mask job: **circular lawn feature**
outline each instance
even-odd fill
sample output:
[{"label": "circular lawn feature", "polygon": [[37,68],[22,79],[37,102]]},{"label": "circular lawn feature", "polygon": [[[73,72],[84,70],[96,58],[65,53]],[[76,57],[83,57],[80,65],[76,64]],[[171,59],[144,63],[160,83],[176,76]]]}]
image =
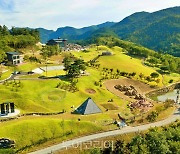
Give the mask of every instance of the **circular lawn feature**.
[{"label": "circular lawn feature", "polygon": [[86,89],[86,92],[90,94],[95,94],[97,92],[93,89]]},{"label": "circular lawn feature", "polygon": [[45,101],[58,102],[65,98],[66,96],[66,91],[60,90],[61,89],[58,89],[54,90],[43,92],[42,97],[43,100]]},{"label": "circular lawn feature", "polygon": [[57,101],[60,97],[56,95],[48,95],[48,99],[52,101]]}]

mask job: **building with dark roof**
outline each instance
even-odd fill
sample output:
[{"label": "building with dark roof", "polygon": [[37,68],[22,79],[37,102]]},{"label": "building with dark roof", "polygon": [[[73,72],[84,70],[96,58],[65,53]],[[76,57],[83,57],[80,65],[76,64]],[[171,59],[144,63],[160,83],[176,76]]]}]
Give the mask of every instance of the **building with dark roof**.
[{"label": "building with dark roof", "polygon": [[23,60],[22,57],[21,57],[19,52],[7,52],[6,55],[7,55],[7,59],[8,63],[12,63],[10,64],[15,65],[21,64]]},{"label": "building with dark roof", "polygon": [[58,45],[58,47],[62,47],[66,49],[67,43],[67,39],[63,39],[59,38],[57,39],[52,39],[50,40],[45,44],[50,45],[52,46],[53,45]]},{"label": "building with dark roof", "polygon": [[77,108],[74,113],[76,113],[84,115],[92,114],[101,113],[102,111],[101,110],[90,97],[86,100],[86,101]]}]

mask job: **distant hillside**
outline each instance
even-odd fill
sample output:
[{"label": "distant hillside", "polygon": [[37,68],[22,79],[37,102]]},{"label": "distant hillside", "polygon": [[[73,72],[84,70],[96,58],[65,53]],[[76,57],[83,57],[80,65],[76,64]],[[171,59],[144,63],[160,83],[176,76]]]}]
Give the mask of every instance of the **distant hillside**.
[{"label": "distant hillside", "polygon": [[145,12],[136,13],[124,19],[120,22],[112,26],[111,30],[115,32],[121,39],[125,39],[142,45],[155,50],[160,51],[166,52],[173,53],[180,56],[180,50],[179,46],[180,42],[180,7],[173,7],[175,8],[170,8],[159,11],[153,13],[149,13]]},{"label": "distant hillside", "polygon": [[154,50],[175,55],[176,56],[180,56],[180,7],[174,7],[170,8],[151,13],[145,12],[141,12],[135,13],[125,18],[121,21],[117,23],[109,22],[104,23],[99,25],[86,27],[78,29],[77,28],[69,27],[58,28],[57,31],[47,31],[40,29],[41,42],[45,43],[49,39],[55,38],[59,37],[66,38],[70,41],[86,42],[91,43],[90,40],[96,37],[107,35],[111,35],[116,36],[124,40],[128,40],[147,47]]},{"label": "distant hillside", "polygon": [[147,26],[143,29],[135,31],[135,32],[128,37],[129,40],[133,42],[135,42],[142,45],[155,50],[166,52],[174,54],[179,54],[180,57],[180,48],[178,48],[178,45],[180,45],[180,16],[168,16]]},{"label": "distant hillside", "polygon": [[49,30],[42,28],[37,28],[38,32],[39,30],[40,38],[41,42],[44,43],[48,41],[46,40],[49,40],[50,33],[51,35],[54,31],[53,30]]},{"label": "distant hillside", "polygon": [[43,28],[39,28],[36,30],[39,30],[41,39],[41,42],[44,43],[48,41],[49,39],[61,37],[61,38],[65,38],[69,40],[69,41],[85,39],[87,38],[95,31],[102,28],[107,28],[112,26],[116,23],[112,22],[107,22],[102,24],[96,25],[95,25],[87,27],[80,28],[68,27],[69,26],[65,27],[59,28],[55,31],[51,30],[47,30]]}]

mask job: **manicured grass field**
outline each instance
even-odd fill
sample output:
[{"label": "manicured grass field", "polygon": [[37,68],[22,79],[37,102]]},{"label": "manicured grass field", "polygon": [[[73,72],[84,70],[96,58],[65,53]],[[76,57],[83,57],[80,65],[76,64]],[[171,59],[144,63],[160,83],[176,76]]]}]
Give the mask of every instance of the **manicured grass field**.
[{"label": "manicured grass field", "polygon": [[104,67],[108,68],[119,69],[121,71],[131,72],[142,73],[146,75],[150,75],[150,73],[154,72],[154,69],[147,67],[142,65],[141,60],[133,58],[121,52],[114,51],[114,55],[110,56],[101,56],[98,60],[101,65],[102,69]]},{"label": "manicured grass field", "polygon": [[[139,78],[138,74],[143,73],[145,77],[146,76],[149,76],[152,72],[156,72],[156,68],[149,67],[144,65],[141,59],[134,58],[129,56],[122,52],[122,48],[116,46],[112,48],[111,49],[105,46],[99,46],[98,51],[96,47],[89,49],[89,52],[85,53],[86,52],[71,52],[77,57],[82,58],[86,61],[92,60],[94,58],[99,55],[104,51],[109,51],[113,53],[113,55],[111,56],[102,56],[97,60],[97,64],[100,64],[100,66],[99,70],[102,70],[103,68],[107,68],[111,69],[112,68],[115,73],[118,68],[121,71],[130,72],[128,73],[136,72],[136,78]],[[165,85],[166,85],[170,84],[168,83],[170,79],[173,79],[174,82],[176,82],[180,80],[180,76],[179,74],[171,73],[173,74],[166,75],[165,74],[163,78],[159,73],[159,75],[158,79],[160,79],[160,81],[158,84],[159,87],[161,87]],[[148,84],[153,85],[157,85],[157,83],[155,82],[151,82]]]},{"label": "manicured grass field", "polygon": [[40,66],[40,64],[35,63],[31,63],[30,62],[22,64],[21,64],[16,67],[17,70],[20,71],[26,72],[31,71],[36,68]]},{"label": "manicured grass field", "polygon": [[[59,82],[65,82],[67,81],[55,80],[33,80],[21,81],[21,85],[19,88],[15,88],[13,84],[5,85],[0,85],[1,102],[7,101],[11,101],[15,102],[16,106],[20,109],[22,113],[27,112],[58,112],[63,110],[72,111],[71,106],[77,107],[89,97],[92,97],[97,104],[103,109],[105,109],[100,105],[107,103],[108,100],[113,99],[115,100],[115,105],[120,106],[124,106],[118,110],[123,113],[121,114],[129,113],[129,109],[126,108],[127,103],[108,91],[104,85],[100,87],[93,84],[101,78],[100,72],[103,67],[112,68],[115,70],[118,69],[121,71],[141,73],[141,72],[147,75],[155,71],[154,69],[143,65],[141,60],[130,57],[122,52],[121,48],[115,47],[112,49],[102,46],[99,47],[100,52],[105,51],[109,51],[113,52],[113,56],[103,56],[99,58],[97,63],[100,63],[100,69],[91,68],[87,68],[87,72],[91,75],[87,76],[83,76],[78,79],[77,87],[79,91],[74,93],[69,92],[67,91],[65,95],[62,90],[55,88]],[[96,46],[86,53],[84,52],[72,52],[76,56],[81,56],[87,60],[93,58],[98,55],[96,50]],[[27,63],[28,64],[19,65],[17,69],[26,71],[30,68],[34,68],[37,67],[37,64]],[[49,76],[63,75],[66,73],[62,70],[60,71],[51,71],[47,72],[48,77]],[[166,83],[170,79],[172,75],[163,77]],[[93,89],[96,93],[88,93],[86,89]],[[174,78],[178,79],[179,74],[174,74]],[[163,81],[162,80],[162,76],[158,77]],[[42,74],[46,76],[46,73]],[[159,84],[162,85],[162,82]]]},{"label": "manicured grass field", "polygon": [[[102,87],[94,85],[98,81],[102,78],[101,71],[104,67],[112,68],[115,72],[117,68],[121,71],[130,72],[136,72],[135,80],[137,79],[139,74],[142,73],[147,76],[156,71],[155,68],[151,68],[143,65],[141,59],[132,58],[124,53],[123,53],[121,48],[117,47],[110,49],[104,46],[99,46],[97,51],[97,47],[90,48],[88,52],[72,52],[73,55],[80,58],[83,58],[86,62],[95,58],[104,51],[110,51],[114,54],[111,56],[102,56],[97,60],[97,64],[100,64],[100,68],[97,69],[89,66],[86,71],[90,75],[79,77],[77,85],[78,91],[73,93],[56,87],[60,83],[68,83],[68,81],[59,79],[37,80],[28,80],[16,81],[16,84],[12,81],[5,85],[0,83],[0,102],[4,102],[11,101],[15,103],[16,107],[21,110],[21,113],[44,112],[42,113],[53,112],[59,112],[65,109],[66,113],[60,115],[47,117],[24,117],[14,121],[0,123],[0,137],[6,137],[15,140],[17,145],[16,149],[19,149],[30,146],[33,144],[35,145],[46,142],[47,140],[56,139],[60,141],[84,134],[100,131],[106,126],[108,130],[113,128],[111,126],[114,119],[118,119],[117,113],[126,118],[133,116],[129,108],[127,108],[127,101],[118,97],[106,89],[105,85],[102,82]],[[71,114],[72,111],[85,101],[90,96],[101,109],[103,113],[85,116]],[[178,82],[180,75],[178,74],[172,74],[168,75],[165,75],[162,82],[162,76],[159,77],[160,81],[159,86],[167,84],[170,79]],[[40,66],[39,64],[29,63],[17,66],[17,70],[22,71],[29,71]],[[47,72],[47,76],[49,77],[66,74],[63,70],[61,71],[51,71]],[[89,93],[88,89],[92,89],[93,93]],[[29,77],[37,77],[40,75],[33,75]],[[80,118],[80,123],[76,120]],[[109,100],[113,100],[113,102],[108,102]],[[116,110],[111,110],[112,108],[116,108]],[[66,120],[63,123],[62,118]],[[62,56],[60,56],[60,60],[62,60]],[[57,62],[59,60],[54,57]],[[106,103],[106,107],[102,106]],[[46,76],[46,73],[41,74]],[[106,110],[108,106],[109,111]],[[25,76],[27,79],[29,76]]]},{"label": "manicured grass field", "polygon": [[[17,108],[21,109],[21,112],[54,112],[61,111],[62,109],[62,105],[59,100],[59,102],[54,102],[51,100],[45,97],[44,98],[44,94],[48,94],[53,92],[52,91],[56,90],[55,86],[56,86],[57,81],[51,80],[53,81],[45,81],[40,80],[36,81],[21,81],[21,87],[18,88],[16,92],[16,90],[13,86],[13,83],[8,85],[0,85],[1,101],[1,102],[8,101],[13,101],[16,105]],[[57,94],[59,93],[61,96],[61,91],[58,91]]]},{"label": "manicured grass field", "polygon": [[9,76],[13,73],[12,72],[11,70],[6,71],[8,72],[2,73],[2,75],[0,79],[1,80],[7,79],[9,77],[11,77]]},{"label": "manicured grass field", "polygon": [[171,80],[172,78],[173,82],[177,82],[180,81],[180,74],[174,73],[169,74],[171,75],[164,75],[163,78],[163,83],[166,85],[168,85],[170,80]]},{"label": "manicured grass field", "polygon": [[36,146],[45,142],[50,141],[54,139],[58,139],[59,142],[76,136],[87,134],[89,134],[93,132],[97,132],[102,130],[103,129],[99,126],[90,122],[84,121],[66,120],[47,118],[34,118],[36,119],[32,119],[11,121],[5,123],[1,123],[0,126],[0,137],[4,137],[9,138],[15,141],[16,149],[14,150],[26,150],[31,146]]},{"label": "manicured grass field", "polygon": [[[100,77],[100,73],[97,71],[99,70],[91,69],[86,70],[90,73],[90,76],[84,76],[80,78],[79,77],[79,82],[77,84],[79,91],[74,93],[69,92],[65,92],[57,88],[56,87],[58,83],[63,81],[57,80],[33,80],[21,81],[20,83],[21,87],[17,89],[13,87],[13,83],[12,83],[8,85],[0,85],[1,102],[7,101],[11,101],[15,102],[16,106],[20,109],[22,113],[31,112],[59,112],[63,110],[64,109],[68,112],[72,110],[70,106],[74,106],[77,107],[89,97],[92,97],[97,104],[103,109],[105,109],[99,104],[102,104],[107,103],[109,99],[114,99],[115,106],[116,105],[121,105],[120,112],[121,110],[122,114],[129,113],[129,109],[125,110],[126,108],[127,102],[122,101],[121,99],[111,93],[104,87],[95,87],[94,82]],[[85,90],[90,88],[92,88],[96,91],[93,95],[89,93]]]},{"label": "manicured grass field", "polygon": [[61,75],[65,75],[67,73],[65,71],[61,70],[55,70],[51,71],[47,71],[47,72],[48,73],[44,72],[40,75],[42,75],[46,76],[47,74],[47,77],[52,77]]},{"label": "manicured grass field", "polygon": [[98,50],[97,51],[97,47],[93,47],[89,49],[88,48],[88,52],[85,52],[81,51],[79,52],[75,51],[71,53],[76,57],[84,59],[86,62],[91,60],[95,58],[97,56],[101,54],[102,54],[103,51],[113,51],[111,49],[105,46],[98,46]]}]

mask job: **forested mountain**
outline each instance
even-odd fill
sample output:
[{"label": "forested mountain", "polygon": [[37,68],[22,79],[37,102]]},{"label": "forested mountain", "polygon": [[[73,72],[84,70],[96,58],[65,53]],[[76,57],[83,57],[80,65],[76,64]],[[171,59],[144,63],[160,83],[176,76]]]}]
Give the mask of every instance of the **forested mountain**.
[{"label": "forested mountain", "polygon": [[46,43],[47,41],[48,39],[49,41],[49,37],[54,31],[53,30],[49,30],[42,28],[38,28],[35,30],[38,30],[40,35],[40,40],[42,43]]},{"label": "forested mountain", "polygon": [[131,41],[142,45],[155,50],[160,51],[171,53],[173,53],[177,55],[179,54],[180,56],[180,50],[179,46],[180,42],[180,7],[173,7],[175,8],[170,8],[152,13],[143,12],[139,13],[136,13],[126,18],[112,27],[112,30],[122,39],[130,40]]},{"label": "forested mountain", "polygon": [[174,7],[170,8],[151,13],[145,12],[141,12],[135,13],[125,18],[121,21],[117,23],[107,22],[103,24],[99,25],[82,28],[78,29],[71,27],[58,28],[56,32],[48,31],[40,31],[41,37],[41,41],[45,43],[48,39],[60,37],[66,38],[70,41],[89,40],[97,36],[103,35],[111,35],[116,36],[124,40],[128,40],[147,47],[161,52],[168,53],[178,56],[180,56],[180,7]]},{"label": "forested mountain", "polygon": [[51,30],[47,30],[43,28],[39,28],[37,29],[40,33],[41,41],[42,43],[46,43],[49,39],[58,38],[58,37],[65,38],[71,41],[76,40],[86,39],[86,38],[90,37],[91,34],[95,31],[102,28],[106,28],[110,27],[116,23],[113,22],[107,22],[102,24],[96,25],[95,25],[87,27],[79,28],[80,29],[76,28],[67,26],[67,27],[58,28],[56,31]]},{"label": "forested mountain", "polygon": [[158,51],[172,54],[176,56],[180,56],[180,7],[173,7],[175,8],[170,8],[159,11],[152,13],[145,12],[141,12],[133,14],[112,26],[110,29],[113,32],[118,35],[118,37],[124,40],[128,40],[152,49]]}]

